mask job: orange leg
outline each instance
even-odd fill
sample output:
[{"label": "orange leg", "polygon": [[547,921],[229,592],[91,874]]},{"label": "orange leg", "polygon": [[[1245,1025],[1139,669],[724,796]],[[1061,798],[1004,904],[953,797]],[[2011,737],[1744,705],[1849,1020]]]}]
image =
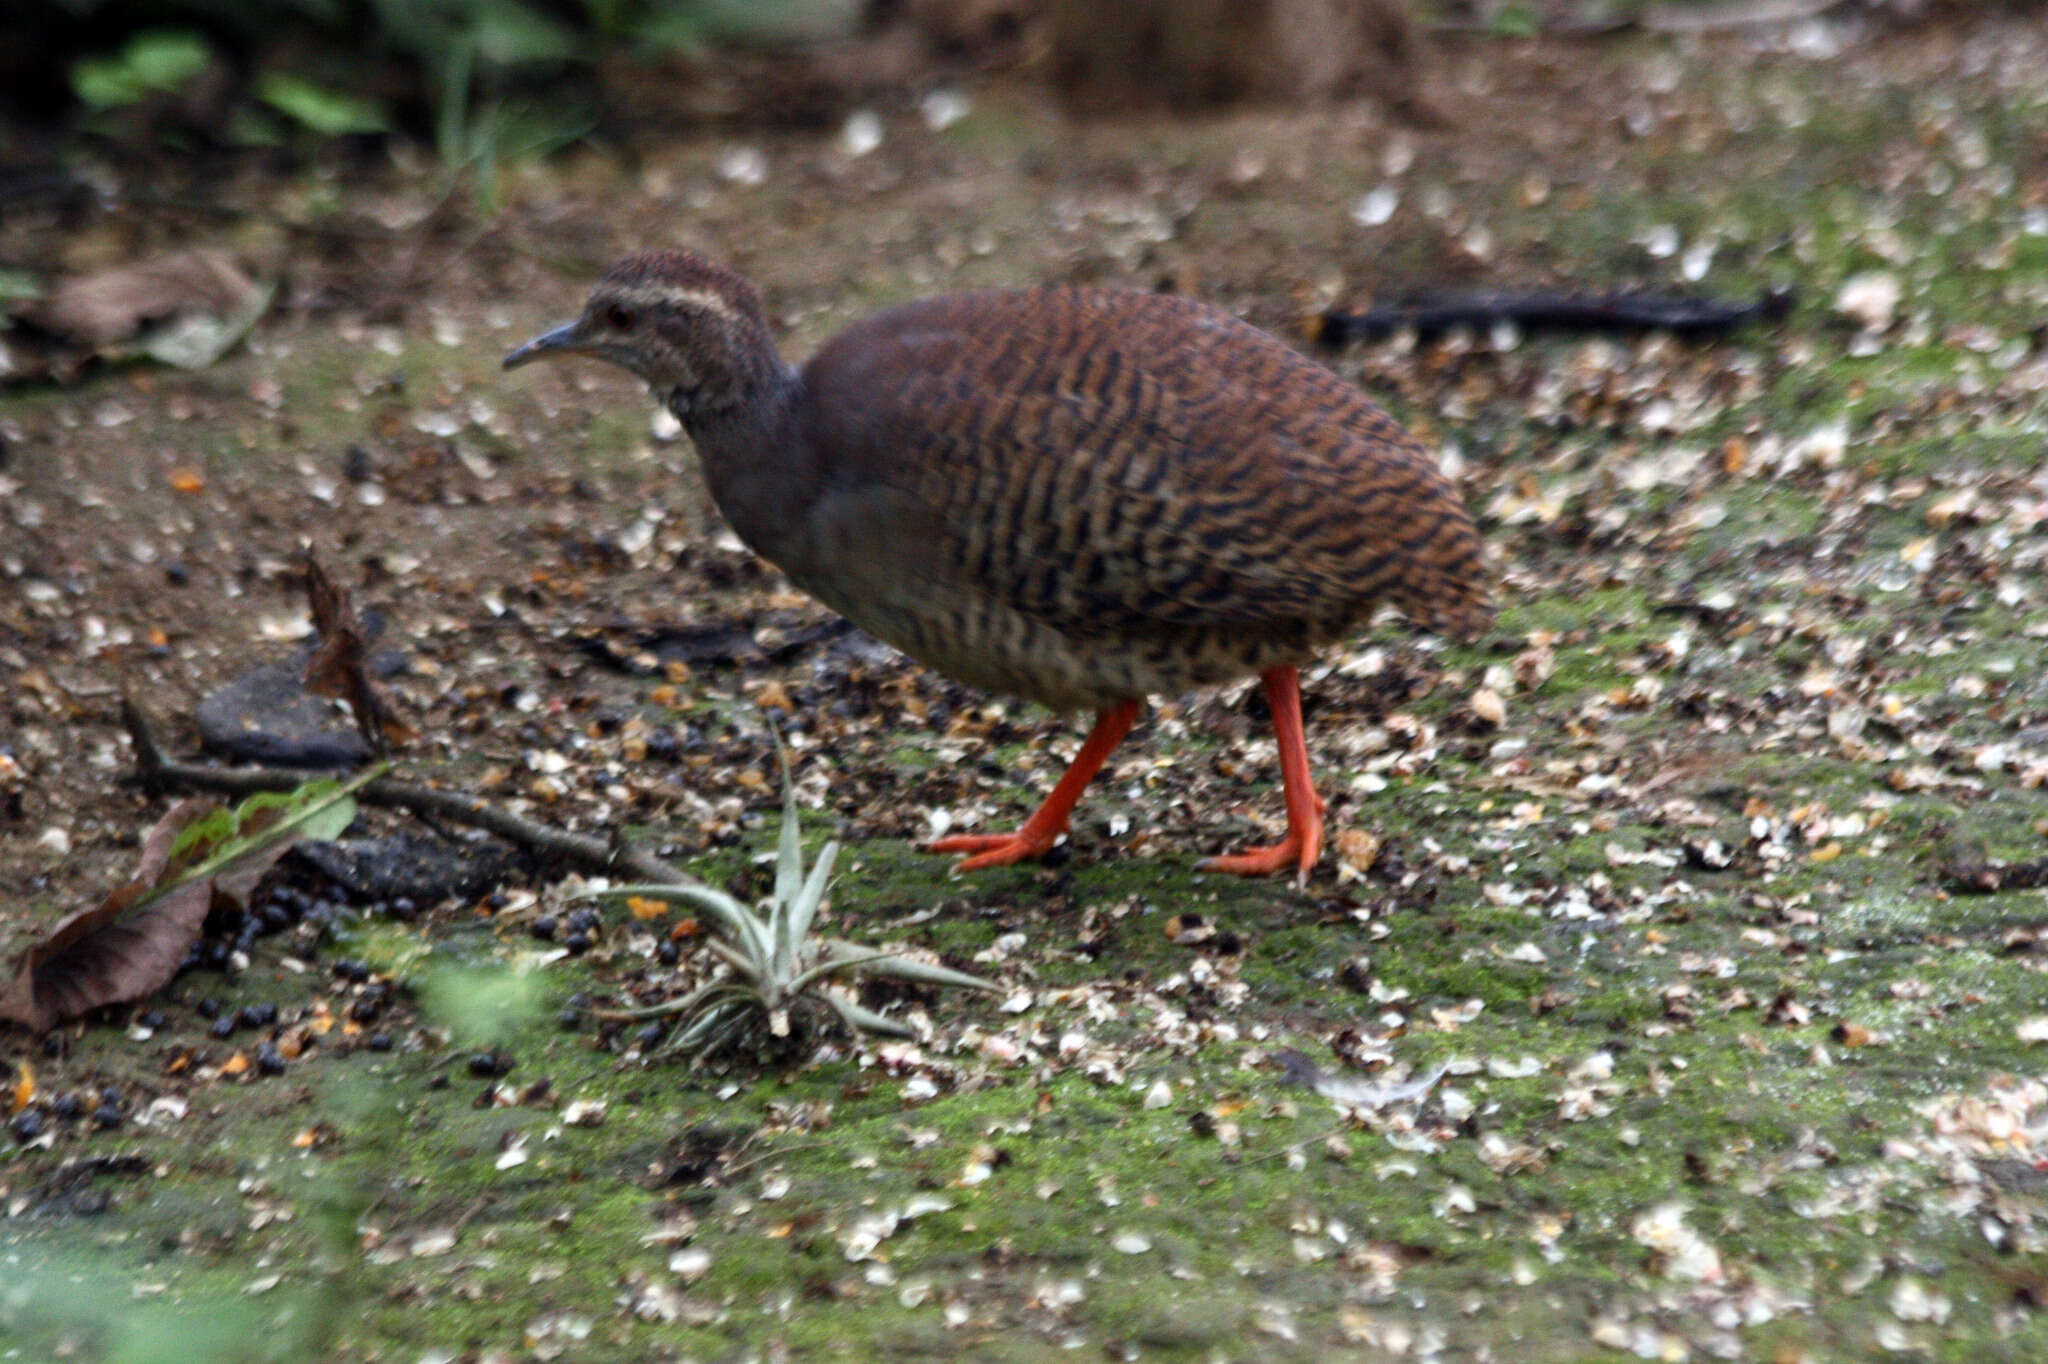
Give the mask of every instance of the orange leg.
[{"label": "orange leg", "polygon": [[1136,721],[1140,708],[1139,701],[1128,701],[1098,712],[1094,727],[1058,784],[1028,821],[1014,834],[967,834],[944,837],[927,844],[927,852],[975,854],[958,863],[957,871],[964,872],[1042,857],[1068,827],[1072,810],[1085,788]]},{"label": "orange leg", "polygon": [[1208,858],[1198,865],[1203,870],[1244,875],[1265,875],[1297,867],[1299,880],[1305,881],[1319,857],[1323,839],[1323,812],[1326,805],[1313,789],[1301,716],[1297,669],[1290,665],[1273,668],[1261,675],[1277,736],[1288,822],[1287,835],[1280,843],[1238,854]]}]

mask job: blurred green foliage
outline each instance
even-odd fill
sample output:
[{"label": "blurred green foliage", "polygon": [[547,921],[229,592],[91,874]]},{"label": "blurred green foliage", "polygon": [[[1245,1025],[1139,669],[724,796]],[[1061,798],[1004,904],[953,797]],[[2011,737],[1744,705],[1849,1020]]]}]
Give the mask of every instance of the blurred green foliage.
[{"label": "blurred green foliage", "polygon": [[71,69],[71,85],[78,99],[89,108],[111,108],[136,103],[151,95],[174,93],[202,72],[213,58],[210,46],[202,36],[191,31],[154,29],[137,33],[115,54],[78,60]]},{"label": "blurred green foliage", "polygon": [[[134,138],[140,125],[162,131],[136,111],[174,109],[185,126],[219,142],[247,145],[408,132],[432,142],[445,167],[473,172],[486,188],[500,159],[547,149],[582,136],[595,122],[594,69],[614,54],[644,60],[713,43],[776,45],[845,36],[859,28],[865,0],[275,0],[259,5],[232,0],[57,0],[25,18],[0,18],[0,39],[17,52],[40,51],[67,82],[49,85],[50,66],[22,68],[13,100],[37,104],[26,112],[100,136]],[[44,82],[40,97],[24,94],[30,76]]]}]

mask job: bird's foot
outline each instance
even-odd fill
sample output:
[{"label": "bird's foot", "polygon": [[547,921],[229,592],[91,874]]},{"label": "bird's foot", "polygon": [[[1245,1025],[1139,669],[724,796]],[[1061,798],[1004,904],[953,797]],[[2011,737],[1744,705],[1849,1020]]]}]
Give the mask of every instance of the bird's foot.
[{"label": "bird's foot", "polygon": [[1304,856],[1301,838],[1291,835],[1279,843],[1237,854],[1215,856],[1204,859],[1197,864],[1196,870],[1246,876],[1271,875],[1297,866],[1300,876],[1305,878],[1313,864],[1313,856]]},{"label": "bird's foot", "polygon": [[966,834],[943,837],[927,844],[925,851],[942,854],[970,854],[953,869],[961,873],[1041,858],[1055,845],[1057,834],[1038,835],[1027,829],[1011,834]]},{"label": "bird's foot", "polygon": [[1206,858],[1197,864],[1197,870],[1247,876],[1273,875],[1294,868],[1297,872],[1297,883],[1305,884],[1322,851],[1325,802],[1318,796],[1314,801],[1314,816],[1304,821],[1305,827],[1291,825],[1286,836],[1278,843],[1240,853]]}]

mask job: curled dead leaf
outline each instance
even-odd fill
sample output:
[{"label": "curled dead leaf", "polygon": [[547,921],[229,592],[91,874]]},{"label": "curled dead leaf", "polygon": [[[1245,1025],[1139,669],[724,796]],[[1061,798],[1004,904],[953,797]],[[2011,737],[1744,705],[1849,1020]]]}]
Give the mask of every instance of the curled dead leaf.
[{"label": "curled dead leaf", "polygon": [[0,990],[0,1019],[40,1032],[100,1008],[143,998],[168,983],[201,933],[210,910],[217,902],[238,908],[277,859],[302,838],[333,838],[353,819],[355,807],[349,793],[381,772],[376,768],[344,784],[314,782],[294,793],[255,795],[232,811],[206,801],[182,801],[145,834],[135,875],[100,903],[63,918],[19,957],[13,979]]},{"label": "curled dead leaf", "polygon": [[166,893],[157,893],[166,876],[174,874],[172,850],[181,832],[216,808],[211,801],[192,800],[179,803],[145,835],[135,876],[97,905],[64,918],[19,959],[16,975],[0,998],[0,1018],[40,1032],[99,1007],[147,995],[170,979],[202,928],[212,900],[213,886],[206,881],[190,881]]},{"label": "curled dead leaf", "polygon": [[309,552],[305,558],[309,607],[321,645],[306,663],[303,684],[308,693],[345,700],[364,741],[379,755],[416,738],[415,731],[399,717],[382,689],[372,680],[369,670],[370,635],[357,613],[348,590],[329,578],[316,559]]}]

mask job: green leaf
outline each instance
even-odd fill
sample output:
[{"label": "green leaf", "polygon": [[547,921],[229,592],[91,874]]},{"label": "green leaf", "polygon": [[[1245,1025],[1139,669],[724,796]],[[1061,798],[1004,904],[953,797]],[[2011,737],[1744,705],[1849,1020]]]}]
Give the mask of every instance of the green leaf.
[{"label": "green leaf", "polygon": [[387,763],[344,781],[315,778],[288,792],[258,792],[232,809],[217,809],[186,826],[172,846],[173,863],[203,858],[216,869],[289,832],[299,839],[332,840],[355,818],[356,808],[350,794],[389,769]]},{"label": "green leaf", "polygon": [[857,966],[871,974],[893,977],[936,985],[999,992],[1002,987],[994,982],[938,965],[907,958],[899,952],[872,949],[838,939],[827,939],[823,944],[829,962],[835,965]]},{"label": "green leaf", "polygon": [[850,1033],[857,1035],[862,1032],[908,1038],[915,1036],[914,1030],[901,1021],[878,1014],[828,989],[817,992],[819,996],[836,1012]]},{"label": "green leaf", "polygon": [[1526,4],[1512,3],[1504,6],[1493,15],[1488,27],[1495,36],[1514,38],[1532,38],[1539,35],[1541,26],[1536,16]]},{"label": "green leaf", "polygon": [[391,126],[385,110],[378,102],[320,85],[289,73],[273,71],[264,74],[257,82],[255,92],[260,100],[324,137],[385,132]]},{"label": "green leaf", "polygon": [[352,793],[387,772],[390,764],[379,764],[342,783],[323,779],[309,782],[288,793],[258,793],[230,812],[215,812],[183,831],[172,850],[172,865],[197,860],[197,864],[165,878],[137,906],[144,905],[188,882],[227,873],[235,864],[281,844],[307,839],[330,840],[347,828],[357,813]]},{"label": "green leaf", "polygon": [[202,71],[211,59],[211,47],[202,35],[188,30],[150,30],[135,36],[124,51],[124,61],[136,80],[148,90],[174,91]]},{"label": "green leaf", "polygon": [[571,30],[541,12],[512,0],[495,0],[491,4],[479,7],[471,30],[478,57],[487,64],[501,67],[570,61],[580,55],[580,44]]},{"label": "green leaf", "polygon": [[839,850],[837,842],[830,842],[822,849],[809,877],[785,912],[785,919],[788,948],[784,960],[793,966],[797,959],[798,949],[809,935],[828,886],[833,865]]},{"label": "green leaf", "polygon": [[72,88],[82,102],[98,110],[133,104],[151,93],[175,91],[205,68],[213,54],[204,36],[189,30],[162,29],[140,32],[115,56],[80,60],[71,71]]}]

